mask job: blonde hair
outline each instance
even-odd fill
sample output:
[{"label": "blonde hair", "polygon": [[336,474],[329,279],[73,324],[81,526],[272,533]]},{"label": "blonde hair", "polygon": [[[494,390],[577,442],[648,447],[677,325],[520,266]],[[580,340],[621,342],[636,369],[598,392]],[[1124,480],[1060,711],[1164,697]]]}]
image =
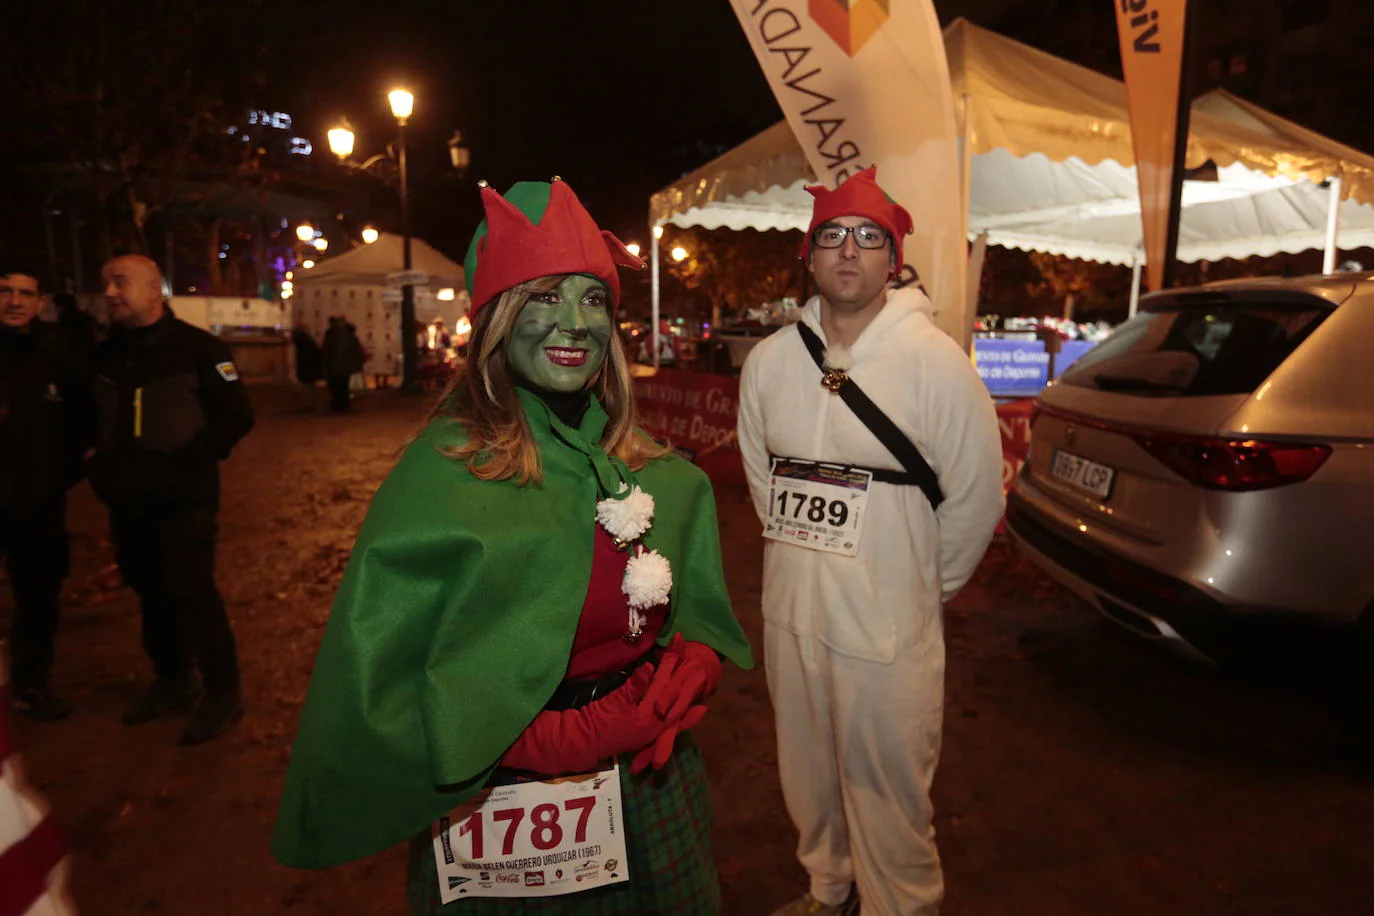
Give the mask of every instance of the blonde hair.
[{"label": "blonde hair", "polygon": [[[462,424],[468,434],[463,444],[442,449],[443,454],[465,463],[474,477],[484,480],[514,479],[519,486],[542,482],[542,460],[515,392],[515,382],[506,355],[506,344],[517,316],[531,297],[558,287],[565,276],[543,277],[511,288],[480,309],[475,319],[468,347],[468,360],[447,387],[426,421],[446,417]],[[631,470],[639,470],[650,460],[668,454],[669,448],[656,442],[638,429],[627,355],[618,334],[612,331],[605,359],[589,387],[602,404],[609,418],[600,445],[607,454],[621,459]]]}]

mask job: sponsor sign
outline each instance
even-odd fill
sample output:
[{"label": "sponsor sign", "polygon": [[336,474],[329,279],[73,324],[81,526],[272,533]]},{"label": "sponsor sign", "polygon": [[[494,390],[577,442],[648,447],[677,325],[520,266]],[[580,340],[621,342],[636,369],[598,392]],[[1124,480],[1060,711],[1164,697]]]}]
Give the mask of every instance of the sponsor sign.
[{"label": "sponsor sign", "polygon": [[[1038,395],[1049,383],[1050,358],[1042,341],[977,338],[974,342],[974,358],[977,371],[991,394],[997,397],[1025,397]],[[1075,340],[1062,342],[1054,360],[1054,378],[1058,376],[1095,345],[1088,341]]]},{"label": "sponsor sign", "polygon": [[651,434],[665,439],[682,454],[699,465],[717,482],[745,483],[739,455],[736,428],[739,387],[738,378],[682,370],[660,369],[654,375],[634,379],[634,385],[637,408],[641,424]]}]

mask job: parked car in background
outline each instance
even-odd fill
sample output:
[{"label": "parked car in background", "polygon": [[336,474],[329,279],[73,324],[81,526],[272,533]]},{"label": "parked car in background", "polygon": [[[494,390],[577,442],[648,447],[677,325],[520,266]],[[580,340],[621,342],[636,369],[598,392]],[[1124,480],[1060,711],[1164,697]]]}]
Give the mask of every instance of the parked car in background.
[{"label": "parked car in background", "polygon": [[1218,661],[1303,634],[1357,630],[1366,645],[1374,624],[1374,273],[1232,282],[1155,293],[1142,300],[1140,312],[1082,358],[1039,398],[1032,418],[1030,455],[1009,497],[1006,522],[1014,542],[1035,564],[1093,604],[1102,614],[1139,634]]}]

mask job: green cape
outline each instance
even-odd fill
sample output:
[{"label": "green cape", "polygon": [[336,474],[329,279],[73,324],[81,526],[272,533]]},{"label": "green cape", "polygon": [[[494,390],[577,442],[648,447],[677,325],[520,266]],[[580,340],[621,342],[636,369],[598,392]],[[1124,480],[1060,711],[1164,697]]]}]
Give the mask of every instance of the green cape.
[{"label": "green cape", "polygon": [[668,558],[673,572],[671,611],[661,643],[678,631],[719,651],[741,668],[753,667],[752,654],[732,610],[723,578],[714,497],[702,471],[671,454],[633,474],[598,447],[608,417],[594,398],[576,431],[559,422],[537,397],[520,390],[522,405],[543,460],[544,484],[520,487],[509,481],[481,481],[437,448],[462,442],[464,431],[456,421],[437,420],[411,444],[377,493],[363,523],[322,640],[283,790],[272,850],[287,865],[314,869],[363,858],[416,834],[483,785],[497,761],[544,705],[563,678],[590,579],[596,500],[618,490],[621,480],[638,484],[656,500],[653,524],[643,543]]}]

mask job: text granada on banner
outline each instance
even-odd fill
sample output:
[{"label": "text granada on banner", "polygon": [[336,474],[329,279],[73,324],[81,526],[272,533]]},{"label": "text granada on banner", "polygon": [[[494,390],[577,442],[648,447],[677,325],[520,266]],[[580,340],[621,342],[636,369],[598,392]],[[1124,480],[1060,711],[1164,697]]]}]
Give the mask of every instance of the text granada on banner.
[{"label": "text granada on banner", "polygon": [[819,181],[831,188],[864,168],[877,165],[880,184],[912,214],[916,232],[905,243],[906,254],[935,306],[935,324],[966,347],[972,328],[964,293],[966,281],[966,215],[963,208],[953,102],[942,35],[930,0],[732,0],[732,5],[791,128]]}]

